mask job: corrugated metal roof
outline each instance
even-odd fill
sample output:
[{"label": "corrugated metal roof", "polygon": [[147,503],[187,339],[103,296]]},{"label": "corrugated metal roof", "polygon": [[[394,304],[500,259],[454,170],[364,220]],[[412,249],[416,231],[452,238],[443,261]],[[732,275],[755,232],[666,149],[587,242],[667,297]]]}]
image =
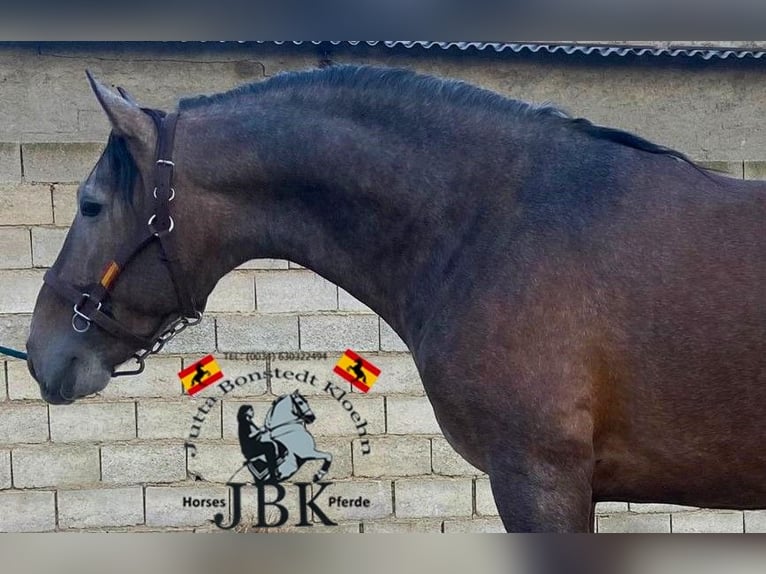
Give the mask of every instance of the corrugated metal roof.
[{"label": "corrugated metal roof", "polygon": [[257,43],[281,45],[286,44],[300,45],[305,44],[320,45],[324,44],[353,46],[362,44],[372,46],[382,45],[388,48],[402,47],[407,48],[421,47],[427,49],[459,50],[466,51],[470,50],[521,53],[554,53],[608,56],[660,56],[701,58],[705,60],[733,58],[742,59],[748,58],[759,59],[766,55],[766,51],[756,50],[707,47],[664,47],[612,45],[593,45],[554,43],[512,43],[490,42],[447,42],[425,41],[262,41]]}]

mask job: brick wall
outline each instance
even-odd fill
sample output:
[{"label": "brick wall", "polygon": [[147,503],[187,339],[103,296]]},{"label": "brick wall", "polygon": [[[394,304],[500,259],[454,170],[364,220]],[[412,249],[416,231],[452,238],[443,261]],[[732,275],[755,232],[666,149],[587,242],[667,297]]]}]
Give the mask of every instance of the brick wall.
[{"label": "brick wall", "polygon": [[[0,361],[0,531],[210,529],[211,509],[185,508],[180,504],[184,496],[215,498],[228,496],[223,484],[240,463],[234,417],[239,404],[251,404],[262,414],[273,399],[297,386],[275,379],[251,382],[217,402],[208,415],[193,458],[184,447],[192,416],[202,401],[185,397],[175,373],[205,353],[215,352],[227,377],[267,369],[308,370],[319,377],[340,382],[330,371],[341,350],[354,347],[383,370],[371,394],[353,393],[352,402],[367,421],[371,453],[362,455],[359,440],[338,405],[319,389],[302,386],[319,420],[311,427],[319,448],[335,455],[329,478],[342,496],[369,498],[369,507],[334,510],[343,532],[466,532],[502,530],[486,477],[457,456],[441,435],[409,354],[391,329],[359,301],[312,272],[282,260],[251,261],[224,277],[211,297],[204,323],[175,340],[163,354],[150,360],[143,375],[113,381],[101,395],[64,408],[45,404],[21,360]],[[88,172],[102,147],[104,126],[89,99],[69,123],[57,115],[69,110],[41,103],[39,118],[20,103],[16,131],[0,128],[8,142],[0,143],[0,344],[23,349],[29,320],[45,268],[53,263],[75,211],[76,182]],[[604,532],[766,532],[765,512],[715,512],[665,505],[611,503],[599,505],[598,530]],[[60,72],[54,80],[64,82],[68,68],[83,70],[99,55],[105,80],[130,77],[126,83],[139,98],[144,90],[159,101],[189,81],[173,74],[158,88],[149,80],[156,71],[142,69],[131,57],[74,51],[66,61],[44,64]],[[221,90],[234,83],[232,72],[309,66],[307,56],[284,53],[259,66],[215,65],[209,55],[180,68],[198,72],[205,81]],[[239,361],[223,359],[224,352],[327,352],[327,360],[298,361],[276,360]],[[738,177],[759,178],[766,175],[766,162],[737,160],[721,154],[726,161],[717,165]],[[39,54],[0,47],[0,70],[25,63],[33,67]],[[12,89],[51,87],[32,71]],[[458,62],[423,60],[422,66],[459,70]],[[496,81],[497,69],[485,70],[489,82]]]}]

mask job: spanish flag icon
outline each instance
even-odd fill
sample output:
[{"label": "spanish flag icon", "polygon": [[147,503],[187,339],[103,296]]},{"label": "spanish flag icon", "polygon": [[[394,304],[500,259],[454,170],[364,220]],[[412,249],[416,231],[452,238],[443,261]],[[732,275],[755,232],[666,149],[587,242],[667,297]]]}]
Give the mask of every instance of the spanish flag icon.
[{"label": "spanish flag icon", "polygon": [[223,377],[223,373],[213,356],[209,354],[193,364],[178,372],[178,375],[186,392],[191,396],[219,380]]},{"label": "spanish flag icon", "polygon": [[368,392],[380,374],[381,370],[365,359],[361,357],[351,349],[347,349],[333,369],[334,372],[349,382],[364,393]]}]

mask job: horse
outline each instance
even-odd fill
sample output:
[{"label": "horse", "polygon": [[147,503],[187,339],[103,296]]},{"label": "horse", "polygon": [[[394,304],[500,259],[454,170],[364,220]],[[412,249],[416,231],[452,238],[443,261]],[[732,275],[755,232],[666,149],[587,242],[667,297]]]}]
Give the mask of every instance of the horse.
[{"label": "horse", "polygon": [[78,190],[79,211],[38,296],[27,343],[29,369],[48,403],[67,403],[103,389],[119,365],[134,356],[139,364],[169,337],[198,320],[209,293],[224,274],[251,258],[289,258],[341,286],[380,315],[408,346],[444,436],[458,453],[488,476],[498,510],[507,531],[586,532],[593,529],[593,505],[600,501],[657,502],[716,508],[753,509],[766,507],[766,425],[761,421],[766,402],[766,186],[759,182],[735,180],[700,168],[682,153],[621,130],[599,126],[553,107],[529,104],[463,83],[395,69],[346,66],[284,74],[218,94],[182,99],[172,113],[144,108],[89,76],[90,84],[112,127],[103,155]]},{"label": "horse", "polygon": [[[274,445],[275,456],[275,467],[273,476],[266,455],[260,453],[253,457],[245,453],[246,461],[242,468],[247,467],[256,482],[280,482],[288,479],[294,475],[307,460],[323,460],[322,466],[314,475],[313,480],[317,482],[324,478],[329,470],[332,460],[331,454],[317,450],[313,436],[305,426],[312,423],[316,418],[307,401],[297,389],[291,394],[282,396],[274,401],[265,418],[264,427],[256,428],[254,437],[240,431],[240,444],[244,454],[248,449],[248,442],[255,441]],[[252,410],[251,405],[242,405],[240,412],[248,409]],[[247,427],[251,427],[251,421],[247,421]],[[243,422],[239,416],[241,427]]]}]

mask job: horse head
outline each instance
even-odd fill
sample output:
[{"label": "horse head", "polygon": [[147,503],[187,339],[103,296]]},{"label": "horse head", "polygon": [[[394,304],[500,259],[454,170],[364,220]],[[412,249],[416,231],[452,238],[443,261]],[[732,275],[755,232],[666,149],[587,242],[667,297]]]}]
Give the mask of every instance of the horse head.
[{"label": "horse head", "polygon": [[306,399],[300,393],[297,389],[289,395],[292,402],[292,412],[298,419],[303,421],[307,424],[311,424],[316,420],[316,416],[311,409]]},{"label": "horse head", "polygon": [[[217,281],[206,262],[211,254],[204,239],[212,229],[199,215],[211,209],[199,197],[199,188],[185,178],[185,155],[183,147],[174,150],[170,135],[170,158],[159,158],[158,141],[166,125],[164,112],[140,108],[133,100],[116,94],[88,75],[93,91],[111,123],[111,133],[102,156],[76,192],[79,209],[60,252],[37,298],[27,345],[29,370],[39,384],[43,398],[52,403],[67,403],[105,388],[116,367],[135,355],[143,366],[143,358],[149,351],[156,352],[173,333],[199,320],[207,297]],[[185,245],[188,249],[166,248],[168,240],[175,246]],[[156,181],[164,179],[168,186],[160,185],[159,195]],[[179,137],[184,129],[178,124]],[[179,279],[178,270],[185,270]],[[177,198],[173,185],[179,189]]]}]

